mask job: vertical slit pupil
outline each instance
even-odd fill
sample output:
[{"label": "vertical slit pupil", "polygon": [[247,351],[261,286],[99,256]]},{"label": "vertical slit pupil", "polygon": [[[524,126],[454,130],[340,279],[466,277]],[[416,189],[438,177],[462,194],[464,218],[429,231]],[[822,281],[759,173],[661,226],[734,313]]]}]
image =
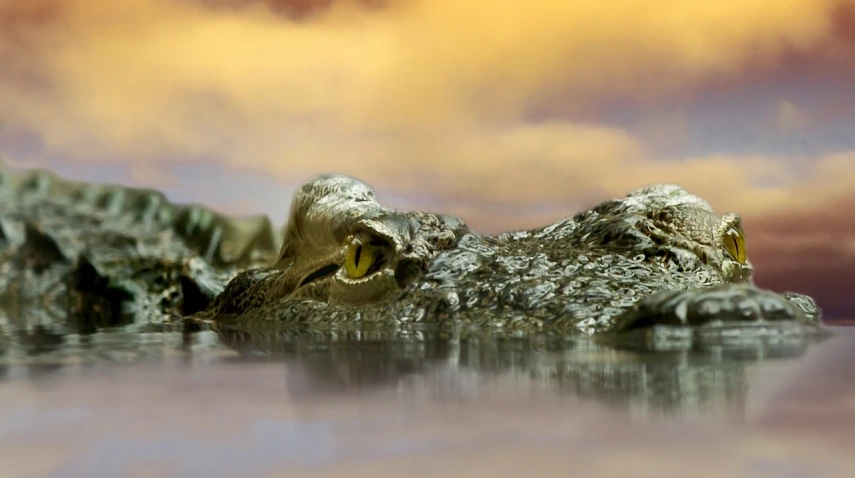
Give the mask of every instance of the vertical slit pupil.
[{"label": "vertical slit pupil", "polygon": [[362,245],[358,245],[356,249],[354,261],[354,265],[358,266],[360,261],[362,249]]}]

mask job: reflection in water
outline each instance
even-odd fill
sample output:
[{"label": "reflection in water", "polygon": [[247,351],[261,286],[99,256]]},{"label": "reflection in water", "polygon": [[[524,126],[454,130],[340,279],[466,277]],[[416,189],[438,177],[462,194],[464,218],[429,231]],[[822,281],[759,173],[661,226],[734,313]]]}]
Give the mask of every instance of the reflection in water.
[{"label": "reflection in water", "polygon": [[338,393],[370,392],[392,388],[433,400],[458,399],[512,393],[519,399],[536,392],[591,400],[641,416],[686,416],[707,414],[739,420],[744,416],[748,383],[746,367],[763,361],[800,357],[819,338],[794,337],[734,346],[666,352],[644,352],[605,345],[588,339],[541,335],[515,338],[492,336],[488,333],[459,335],[433,329],[359,332],[261,331],[250,332],[193,323],[166,325],[128,325],[120,327],[79,327],[81,323],[46,317],[23,317],[19,311],[0,311],[0,379],[39,378],[117,364],[161,362],[173,359],[183,363],[232,360],[282,360],[288,364],[289,388],[292,396]]},{"label": "reflection in water", "polygon": [[[742,477],[798,476],[849,477],[855,464],[851,436],[855,421],[852,337],[838,337],[812,349],[803,360],[761,360],[750,365],[752,355],[726,359],[744,363],[747,375],[737,366],[718,371],[714,353],[676,355],[665,358],[570,345],[552,350],[537,340],[434,340],[447,348],[426,353],[432,340],[388,337],[364,347],[341,338],[300,344],[301,336],[268,343],[271,353],[285,360],[258,359],[263,345],[245,347],[247,359],[222,346],[199,350],[201,343],[213,343],[213,330],[190,332],[151,335],[172,337],[183,362],[165,360],[155,365],[122,367],[43,380],[19,380],[0,384],[0,476],[104,477],[133,476],[192,477],[316,477],[405,476],[409,477],[466,476],[517,477],[521,475],[550,476],[559,470],[581,476]],[[631,415],[570,398],[582,388],[577,364],[620,363],[644,361],[653,376],[663,376],[668,363],[675,376],[684,376],[684,369],[709,365],[713,375],[737,378],[720,389],[744,393],[747,381],[751,398],[746,419],[735,426],[704,420],[678,423],[636,422]],[[769,390],[770,378],[784,378],[796,388]],[[214,350],[228,354],[212,364],[196,363]],[[574,371],[556,383],[556,368],[561,364]],[[599,376],[594,382],[600,397],[610,397]],[[720,403],[732,403],[741,405],[738,398],[724,396]],[[323,387],[348,393],[317,393]],[[330,376],[336,363],[346,368]],[[463,391],[480,394],[476,396],[459,398]],[[373,364],[386,369],[373,374]],[[636,403],[646,395],[636,391]]]},{"label": "reflection in water", "polygon": [[0,308],[0,380],[22,379],[39,379],[58,374],[66,374],[93,368],[119,364],[144,363],[162,360],[168,356],[181,354],[182,337],[180,325],[131,325],[123,327],[99,328],[83,331],[74,326],[77,322],[61,320],[52,317],[21,313],[26,311]]},{"label": "reflection in water", "polygon": [[517,338],[496,338],[485,335],[451,336],[439,331],[348,333],[245,332],[219,327],[219,340],[245,357],[264,357],[290,360],[302,375],[300,384],[293,383],[294,393],[304,392],[313,396],[320,392],[350,393],[392,387],[426,395],[433,400],[496,393],[493,387],[497,380],[510,380],[515,394],[525,394],[525,389],[589,399],[642,416],[648,415],[681,417],[706,413],[739,420],[744,416],[748,383],[745,367],[766,360],[793,358],[803,356],[810,345],[820,339],[799,337],[735,347],[665,353],[641,352],[610,347],[589,340],[536,336]]},{"label": "reflection in water", "polygon": [[[838,336],[819,347],[810,347],[816,339],[791,338],[747,346],[653,353],[610,347],[592,341],[544,336],[505,338],[483,334],[455,335],[429,330],[359,333],[243,332],[197,324],[173,326],[130,325],[83,332],[58,319],[9,317],[0,312],[0,474],[4,476],[108,477],[119,476],[306,476],[493,476],[545,475],[568,469],[581,476],[791,476],[851,476],[853,409],[851,337]],[[699,415],[738,425],[730,427],[683,419]],[[773,385],[783,377],[791,383],[785,393],[769,392]],[[644,418],[665,417],[682,422],[661,424]]]}]

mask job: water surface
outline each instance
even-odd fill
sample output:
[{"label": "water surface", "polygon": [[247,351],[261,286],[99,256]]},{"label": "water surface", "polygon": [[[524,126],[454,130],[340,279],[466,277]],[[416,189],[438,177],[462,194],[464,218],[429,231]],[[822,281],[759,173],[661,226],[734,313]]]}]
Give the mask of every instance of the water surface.
[{"label": "water surface", "polygon": [[3,315],[0,319],[0,477],[101,477],[446,476],[549,476],[555,473],[594,476],[754,476],[763,477],[852,476],[855,462],[855,328],[835,327],[836,336],[819,343],[799,340],[742,347],[656,353],[609,348],[591,342],[539,337],[506,339],[478,336],[462,338],[421,331],[389,337],[376,335],[224,334],[204,327],[138,326],[80,334],[46,320],[21,323]]}]

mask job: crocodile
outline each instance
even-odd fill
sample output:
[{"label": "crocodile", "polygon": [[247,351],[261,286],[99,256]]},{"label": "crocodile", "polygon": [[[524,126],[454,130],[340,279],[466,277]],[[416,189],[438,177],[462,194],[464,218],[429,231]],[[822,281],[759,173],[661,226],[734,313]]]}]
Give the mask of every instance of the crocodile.
[{"label": "crocodile", "polygon": [[221,322],[243,325],[295,323],[342,327],[379,324],[402,325],[434,323],[514,334],[539,331],[592,335],[637,334],[656,329],[698,338],[731,334],[818,334],[821,313],[812,297],[792,292],[779,293],[757,287],[752,281],[753,267],[748,259],[741,217],[735,213],[717,214],[709,203],[678,186],[666,184],[645,187],[539,229],[490,235],[475,233],[459,217],[423,212],[400,211],[380,204],[372,187],[354,178],[336,173],[313,177],[299,188],[293,199],[280,253],[272,266],[240,272],[202,315]]},{"label": "crocodile", "polygon": [[777,293],[754,285],[741,217],[735,213],[718,214],[706,201],[673,184],[646,186],[544,227],[492,235],[476,233],[458,216],[399,210],[380,204],[372,187],[355,178],[339,174],[322,174],[309,179],[295,192],[285,229],[278,234],[266,217],[252,219],[253,227],[200,206],[176,206],[157,191],[65,181],[43,171],[21,178],[6,173],[7,196],[0,221],[0,246],[5,257],[0,286],[20,301],[32,297],[62,296],[75,314],[80,307],[99,316],[151,320],[154,315],[166,321],[187,317],[225,327],[256,328],[300,327],[347,328],[439,326],[517,335],[544,332],[572,335],[633,337],[658,333],[697,340],[713,337],[745,337],[822,334],[821,313],[812,297],[792,292]]},{"label": "crocodile", "polygon": [[143,323],[156,324],[177,322],[187,315],[204,309],[229,280],[244,268],[265,265],[274,257],[282,238],[266,216],[231,218],[203,206],[173,204],[159,191],[105,184],[65,180],[46,170],[17,171],[0,167],[0,311],[12,316],[41,317],[37,322],[67,325],[79,332],[90,332],[102,327]]}]

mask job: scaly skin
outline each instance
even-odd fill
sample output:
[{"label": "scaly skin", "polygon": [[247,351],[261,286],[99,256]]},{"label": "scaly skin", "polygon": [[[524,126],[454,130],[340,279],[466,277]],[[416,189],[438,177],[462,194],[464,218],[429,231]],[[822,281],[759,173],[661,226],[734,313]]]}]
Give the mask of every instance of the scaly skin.
[{"label": "scaly skin", "polygon": [[171,205],[161,193],[154,191],[67,181],[44,171],[21,173],[0,169],[0,308],[13,313],[26,310],[26,315],[52,318],[55,322],[86,331],[99,327],[140,323],[171,322],[205,308],[239,270],[267,263],[275,257],[275,248],[280,240],[266,217],[234,221],[201,207]]},{"label": "scaly skin", "polygon": [[717,215],[705,201],[674,185],[651,186],[540,229],[489,236],[472,232],[461,219],[437,214],[397,211],[379,204],[369,186],[343,175],[322,175],[309,180],[295,195],[278,258],[272,257],[276,234],[265,218],[248,225],[196,206],[175,206],[158,192],[64,181],[42,171],[23,176],[0,171],[0,260],[0,307],[15,302],[69,316],[93,315],[105,325],[125,321],[170,321],[187,314],[227,327],[250,329],[303,326],[333,328],[402,327],[423,324],[514,334],[540,332],[632,337],[658,330],[693,340],[719,336],[754,338],[765,335],[808,335],[820,333],[818,308],[809,297],[792,293],[780,294],[753,286],[743,242],[725,244],[727,238],[742,235],[738,214]]},{"label": "scaly skin", "polygon": [[[341,175],[323,175],[311,179],[295,194],[280,256],[274,266],[240,273],[203,315],[221,323],[249,327],[276,324],[314,324],[327,326],[436,324],[517,333],[547,331],[568,334],[637,334],[665,325],[675,333],[701,339],[714,335],[742,334],[746,336],[818,333],[819,309],[810,297],[792,293],[779,294],[752,285],[752,268],[744,254],[744,242],[728,249],[727,238],[743,235],[738,214],[717,215],[708,203],[677,186],[661,185],[644,188],[543,228],[490,236],[474,233],[458,218],[427,213],[395,211],[378,203],[372,190],[357,180]],[[363,277],[357,261],[346,266],[348,246],[364,255],[373,251],[377,259]]]}]

